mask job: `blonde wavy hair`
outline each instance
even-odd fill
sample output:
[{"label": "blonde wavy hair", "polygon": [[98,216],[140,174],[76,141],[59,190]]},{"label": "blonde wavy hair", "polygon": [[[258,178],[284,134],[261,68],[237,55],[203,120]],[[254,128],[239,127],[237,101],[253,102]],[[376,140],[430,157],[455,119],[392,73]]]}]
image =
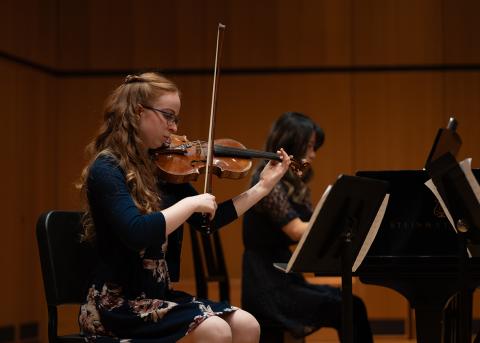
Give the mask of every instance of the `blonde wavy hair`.
[{"label": "blonde wavy hair", "polygon": [[86,152],[89,157],[89,161],[83,170],[77,187],[81,192],[85,206],[84,210],[83,223],[84,230],[82,240],[91,242],[95,237],[95,227],[87,197],[87,180],[90,169],[95,160],[102,155],[108,155],[115,159],[126,175],[126,181],[135,204],[142,214],[146,214],[159,210],[161,205],[156,183],[156,167],[145,149],[139,136],[138,121],[138,104],[150,104],[163,94],[172,92],[180,94],[179,89],[174,83],[158,73],[149,72],[136,75],[128,75],[125,79],[124,83],[117,87],[107,99],[104,108],[104,120],[97,135],[87,147]]}]

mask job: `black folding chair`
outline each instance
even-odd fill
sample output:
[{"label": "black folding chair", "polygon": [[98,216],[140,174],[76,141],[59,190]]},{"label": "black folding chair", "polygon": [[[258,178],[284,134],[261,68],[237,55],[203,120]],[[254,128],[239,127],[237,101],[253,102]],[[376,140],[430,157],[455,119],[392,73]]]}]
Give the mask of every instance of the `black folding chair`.
[{"label": "black folding chair", "polygon": [[78,212],[51,211],[40,216],[37,222],[36,231],[46,298],[48,309],[48,335],[49,343],[74,343],[85,342],[85,338],[78,333],[64,336],[58,336],[57,326],[58,320],[57,307],[66,304],[79,304],[84,302],[86,283],[95,264],[98,256],[92,245],[80,242],[81,219],[82,213]]},{"label": "black folding chair", "polygon": [[208,298],[208,283],[217,281],[219,289],[219,300],[230,302],[230,288],[229,279],[220,238],[218,230],[208,235],[204,234],[190,226],[190,232],[191,236],[193,257],[196,285],[196,295],[200,298]]}]

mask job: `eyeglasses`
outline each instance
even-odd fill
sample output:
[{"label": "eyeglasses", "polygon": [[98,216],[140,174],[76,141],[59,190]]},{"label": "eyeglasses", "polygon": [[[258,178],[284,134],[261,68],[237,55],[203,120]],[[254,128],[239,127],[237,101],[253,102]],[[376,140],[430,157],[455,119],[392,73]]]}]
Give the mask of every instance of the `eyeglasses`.
[{"label": "eyeglasses", "polygon": [[144,105],[142,105],[144,108],[149,109],[157,113],[160,113],[164,118],[167,122],[167,123],[171,125],[176,124],[174,125],[178,126],[180,119],[178,116],[172,113],[162,110],[152,107]]}]

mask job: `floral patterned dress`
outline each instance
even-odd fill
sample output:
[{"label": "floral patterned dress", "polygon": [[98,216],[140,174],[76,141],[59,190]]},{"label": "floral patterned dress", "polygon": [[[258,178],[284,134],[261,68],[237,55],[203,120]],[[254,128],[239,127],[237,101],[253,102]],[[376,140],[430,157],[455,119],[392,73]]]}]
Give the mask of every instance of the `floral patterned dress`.
[{"label": "floral patterned dress", "polygon": [[[153,339],[157,342],[174,342],[188,334],[208,317],[232,312],[237,309],[224,302],[215,302],[203,299],[198,299],[184,292],[172,290],[171,281],[178,281],[183,228],[177,229],[166,238],[165,221],[162,213],[158,212],[147,215],[140,214],[130,195],[124,173],[112,157],[100,156],[91,167],[87,181],[88,197],[96,230],[96,245],[99,255],[99,260],[86,291],[86,302],[80,307],[79,324],[82,332],[89,341],[109,342],[126,340],[134,342],[145,342]],[[166,208],[188,196],[197,194],[190,184],[175,185],[161,182],[160,186],[162,203]],[[227,201],[219,205],[212,224],[213,228],[219,228],[229,223],[237,217],[232,201]],[[187,221],[195,226],[200,222],[200,215],[194,215]]]}]

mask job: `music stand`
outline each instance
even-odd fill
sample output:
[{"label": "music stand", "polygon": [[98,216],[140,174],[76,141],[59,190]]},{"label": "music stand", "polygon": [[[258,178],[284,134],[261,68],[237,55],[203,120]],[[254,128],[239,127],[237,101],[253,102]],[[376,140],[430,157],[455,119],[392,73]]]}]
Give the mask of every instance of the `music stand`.
[{"label": "music stand", "polygon": [[474,190],[476,181],[473,174],[469,175],[470,165],[466,170],[460,166],[456,159],[456,155],[462,143],[460,136],[456,132],[457,122],[455,118],[451,117],[446,129],[439,130],[428,158],[425,167],[432,180],[440,197],[439,201],[443,201],[445,209],[450,214],[454,227],[461,236],[466,239],[476,243],[480,243],[480,204],[479,199]]},{"label": "music stand", "polygon": [[[451,117],[447,128],[439,130],[425,167],[437,192],[436,195],[446,214],[457,233],[459,249],[459,281],[465,280],[467,263],[469,256],[468,246],[469,242],[480,243],[480,205],[478,194],[476,195],[474,189],[479,187],[471,171],[471,166],[462,168],[455,158],[462,141],[456,131],[457,121]],[[460,315],[469,317],[461,319],[460,342],[470,341],[471,327],[471,310],[472,292],[468,288],[465,281],[459,296],[460,308],[470,312],[470,316],[461,310]]]},{"label": "music stand", "polygon": [[458,123],[454,117],[450,117],[446,128],[440,128],[438,131],[431,149],[426,161],[425,168],[427,171],[430,167],[430,164],[436,160],[440,157],[448,153],[455,157],[461,147],[462,141],[456,130]]},{"label": "music stand", "polygon": [[351,343],[353,338],[352,328],[353,324],[352,315],[352,269],[358,267],[361,261],[368,251],[383,217],[388,200],[387,189],[389,184],[384,181],[355,176],[340,175],[328,194],[324,195],[314,211],[307,230],[302,237],[288,264],[274,263],[274,266],[286,272],[312,272],[318,275],[336,275],[341,274],[342,282],[342,315],[343,337],[342,342]]}]

